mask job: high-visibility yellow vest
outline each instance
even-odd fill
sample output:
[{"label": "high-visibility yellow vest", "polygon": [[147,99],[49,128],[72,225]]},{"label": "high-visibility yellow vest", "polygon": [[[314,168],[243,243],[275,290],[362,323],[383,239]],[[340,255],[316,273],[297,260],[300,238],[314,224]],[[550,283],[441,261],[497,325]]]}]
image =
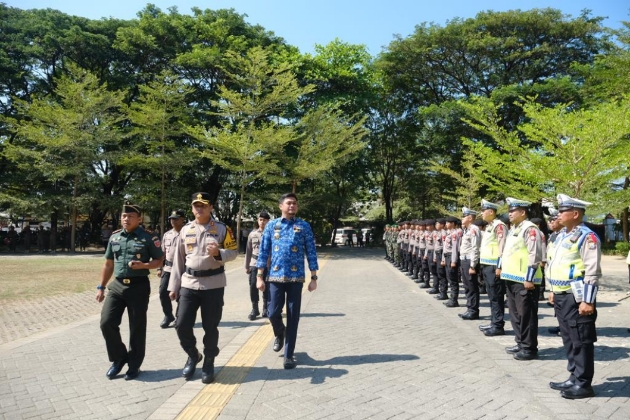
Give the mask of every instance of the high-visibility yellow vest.
[{"label": "high-visibility yellow vest", "polygon": [[584,225],[580,225],[577,230],[570,232],[562,231],[555,240],[553,248],[548,258],[548,269],[549,277],[548,282],[551,286],[552,292],[559,292],[566,291],[571,289],[570,283],[584,278],[585,267],[580,253],[580,249],[588,234],[593,232]]},{"label": "high-visibility yellow vest", "polygon": [[[526,239],[524,236],[525,231],[530,227],[537,227],[531,222],[526,220],[521,223],[519,227],[515,229],[514,227],[509,231],[502,257],[502,264],[501,279],[520,283],[524,283],[527,274],[529,261],[529,253],[526,244]],[[542,272],[540,266],[536,270],[534,277],[534,284],[540,284],[542,280]],[[538,234],[543,235],[539,231]]]},{"label": "high-visibility yellow vest", "polygon": [[499,243],[496,231],[498,226],[502,224],[504,235],[507,230],[506,225],[498,219],[494,219],[491,224],[489,224],[483,232],[480,248],[480,264],[491,265],[497,265],[499,256]]}]

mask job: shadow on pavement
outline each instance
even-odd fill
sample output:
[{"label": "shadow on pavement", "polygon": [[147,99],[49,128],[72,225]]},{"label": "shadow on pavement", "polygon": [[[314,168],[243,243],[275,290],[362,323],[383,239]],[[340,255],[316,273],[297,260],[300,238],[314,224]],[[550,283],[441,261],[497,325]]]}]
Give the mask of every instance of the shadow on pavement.
[{"label": "shadow on pavement", "polygon": [[300,318],[307,317],[340,317],[347,316],[343,313],[304,313],[300,314]]},{"label": "shadow on pavement", "polygon": [[[183,382],[182,372],[184,365],[186,362],[186,358],[184,353],[182,353],[184,357],[182,357],[182,369],[171,369],[149,370],[140,369],[140,374],[135,381],[144,382],[161,382],[181,377]],[[116,378],[124,381],[124,370],[123,373]]]},{"label": "shadow on pavement", "polygon": [[629,398],[630,396],[630,377],[611,377],[607,378],[605,383],[593,385],[593,390],[594,388],[596,398],[605,398],[620,397]]},{"label": "shadow on pavement", "polygon": [[628,331],[627,327],[597,327],[596,330],[598,336],[611,337],[618,337],[629,338],[630,334]]},{"label": "shadow on pavement", "polygon": [[362,355],[340,356],[325,360],[316,360],[312,358],[306,353],[295,353],[296,358],[301,365],[310,366],[346,365],[356,365],[365,364],[384,363],[398,361],[418,360],[420,358],[416,355],[408,354],[370,354]]},{"label": "shadow on pavement", "polygon": [[[624,359],[630,358],[630,348],[624,347],[620,347],[602,346],[595,344],[595,361],[609,362]],[[559,346],[561,347],[540,349],[538,355],[541,360],[566,360],[566,354],[563,346]]]}]

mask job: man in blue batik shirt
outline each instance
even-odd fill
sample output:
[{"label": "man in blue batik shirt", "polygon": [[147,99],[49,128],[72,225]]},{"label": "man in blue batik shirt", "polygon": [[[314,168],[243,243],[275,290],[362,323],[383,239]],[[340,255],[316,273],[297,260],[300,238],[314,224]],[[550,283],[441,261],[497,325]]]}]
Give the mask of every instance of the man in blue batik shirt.
[{"label": "man in blue batik shirt", "polygon": [[[311,275],[311,280],[308,286],[309,293],[317,288],[317,274],[318,266],[314,236],[310,225],[303,220],[295,217],[298,210],[298,204],[296,194],[288,193],[279,198],[279,206],[282,216],[270,221],[263,232],[257,265],[257,288],[263,292],[265,288],[264,271],[269,255],[271,255],[271,262],[268,279],[270,291],[269,318],[273,328],[275,337],[273,350],[277,352],[284,348],[284,369],[291,369],[295,368],[294,352],[300,313],[302,291],[305,280],[305,272],[304,261],[305,253]],[[287,323],[286,328],[282,320],[282,311],[286,299],[287,305]]]}]

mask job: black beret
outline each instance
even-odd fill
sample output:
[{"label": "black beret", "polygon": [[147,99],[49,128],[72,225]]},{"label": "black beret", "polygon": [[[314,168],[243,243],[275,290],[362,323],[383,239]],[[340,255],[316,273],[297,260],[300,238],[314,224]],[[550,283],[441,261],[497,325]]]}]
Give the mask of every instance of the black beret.
[{"label": "black beret", "polygon": [[446,222],[456,223],[460,223],[460,220],[457,218],[453,216],[449,216],[445,218]]},{"label": "black beret", "polygon": [[475,219],[472,223],[480,227],[485,227],[488,223],[482,219]]},{"label": "black beret", "polygon": [[430,225],[435,225],[436,222],[435,219],[429,219],[425,220],[425,222],[427,226]]},{"label": "black beret", "polygon": [[439,223],[444,225],[446,223],[446,219],[444,218],[438,218],[437,220],[436,218],[436,223]]}]

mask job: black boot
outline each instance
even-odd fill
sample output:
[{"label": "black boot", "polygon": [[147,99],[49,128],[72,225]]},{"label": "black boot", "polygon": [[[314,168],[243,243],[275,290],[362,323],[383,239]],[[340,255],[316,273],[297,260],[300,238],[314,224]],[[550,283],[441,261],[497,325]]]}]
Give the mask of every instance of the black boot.
[{"label": "black boot", "polygon": [[251,321],[255,320],[258,315],[260,315],[260,313],[258,307],[258,303],[256,302],[254,303],[252,303],[252,310],[248,316],[248,319]]},{"label": "black boot", "polygon": [[212,383],[214,380],[214,359],[212,358],[207,357],[204,362],[203,364],[202,371],[202,383],[207,384]]}]

